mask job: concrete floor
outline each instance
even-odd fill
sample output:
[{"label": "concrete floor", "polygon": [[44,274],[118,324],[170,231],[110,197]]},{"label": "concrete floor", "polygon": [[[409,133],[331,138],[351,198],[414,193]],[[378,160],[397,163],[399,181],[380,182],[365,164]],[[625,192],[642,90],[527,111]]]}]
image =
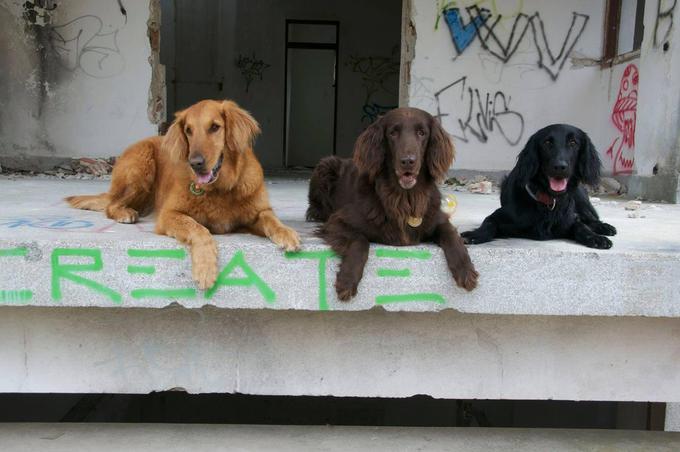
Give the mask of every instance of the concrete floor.
[{"label": "concrete floor", "polygon": [[0,424],[0,442],[3,452],[25,451],[68,452],[75,450],[136,451],[230,451],[234,450],[291,452],[310,451],[447,451],[486,452],[515,450],[527,452],[560,451],[676,451],[680,449],[680,434],[659,432],[596,430],[487,429],[473,428],[422,428],[295,426],[154,424]]},{"label": "concrete floor", "polygon": [[[161,283],[167,286],[191,286],[189,260],[157,262],[157,275],[129,275],[126,266],[142,262],[132,261],[127,251],[133,248],[177,248],[176,240],[153,234],[153,218],[145,218],[136,225],[117,224],[100,213],[73,209],[63,202],[63,196],[103,192],[109,187],[106,181],[49,180],[34,178],[11,179],[0,177],[0,248],[24,247],[28,252],[23,259],[13,257],[11,271],[0,273],[0,288],[32,290],[33,296],[26,304],[48,306],[59,299],[51,289],[49,276],[54,270],[50,256],[55,248],[90,249],[102,256],[101,283],[121,294],[117,299],[100,295],[81,285],[63,282],[67,294],[60,299],[62,306],[115,306],[160,307],[175,301],[186,307],[200,307],[207,303],[237,308],[320,309],[365,310],[379,304],[389,310],[430,311],[452,308],[462,312],[490,314],[680,316],[680,289],[676,283],[680,276],[680,205],[643,205],[640,212],[644,218],[629,218],[621,200],[604,200],[597,206],[602,218],[616,226],[619,232],[611,250],[593,250],[565,240],[540,242],[517,239],[507,239],[470,247],[471,257],[481,275],[479,288],[470,294],[456,287],[447,269],[440,249],[430,243],[413,247],[429,256],[428,261],[380,258],[376,251],[381,245],[374,246],[356,299],[349,303],[338,302],[332,287],[338,259],[329,258],[325,279],[319,279],[319,259],[295,259],[285,256],[266,239],[242,234],[216,235],[222,267],[240,251],[255,272],[262,276],[275,294],[264,297],[253,289],[234,287],[220,289],[219,298],[207,300],[194,290],[185,298],[166,297],[161,303],[128,295],[143,283],[154,289]],[[267,181],[273,207],[282,220],[299,231],[303,240],[303,251],[325,251],[329,248],[311,233],[316,224],[305,222],[307,181],[274,178]],[[459,208],[452,219],[461,231],[474,228],[499,205],[498,195],[480,195],[456,192]],[[429,301],[377,303],[382,297],[410,292],[427,293]],[[412,275],[408,278],[380,277],[377,270],[386,264],[408,266]]]}]

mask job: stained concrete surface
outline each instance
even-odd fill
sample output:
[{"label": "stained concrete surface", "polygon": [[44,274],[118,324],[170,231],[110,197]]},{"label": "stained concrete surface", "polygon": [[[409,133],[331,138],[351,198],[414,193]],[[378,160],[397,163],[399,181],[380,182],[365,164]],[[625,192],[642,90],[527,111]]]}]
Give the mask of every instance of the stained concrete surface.
[{"label": "stained concrete surface", "polygon": [[497,451],[520,450],[528,452],[548,451],[592,451],[615,450],[638,451],[677,451],[680,447],[680,434],[661,432],[596,430],[585,430],[445,428],[361,427],[299,426],[147,424],[0,424],[0,443],[5,452],[36,450],[51,452],[79,450],[134,451],[164,451],[241,450],[258,451],[275,450],[280,452],[369,450],[378,451]]},{"label": "stained concrete surface", "polygon": [[[191,280],[189,259],[143,259],[132,256],[129,249],[179,249],[175,240],[153,234],[153,218],[145,218],[137,225],[119,225],[98,213],[71,209],[61,200],[66,195],[105,192],[108,181],[64,181],[23,178],[14,180],[0,177],[0,249],[23,248],[23,255],[1,257],[0,290],[24,291],[22,296],[5,297],[5,303],[47,306],[161,307],[174,302],[191,308],[209,304],[227,308],[260,308],[313,310],[364,310],[380,305],[389,310],[434,311],[450,308],[463,312],[490,314],[680,316],[680,210],[680,206],[643,204],[642,218],[629,218],[622,201],[604,199],[597,207],[604,220],[618,227],[612,250],[592,250],[568,241],[538,242],[511,238],[469,248],[472,259],[481,275],[479,288],[470,294],[456,287],[449,274],[439,247],[427,244],[405,248],[400,251],[425,251],[415,256],[383,257],[380,250],[397,248],[373,245],[358,297],[348,304],[336,300],[333,285],[338,260],[329,257],[323,277],[318,256],[285,256],[267,240],[249,235],[235,234],[215,237],[219,244],[221,268],[240,257],[265,285],[221,286],[209,297],[197,290]],[[297,229],[303,238],[303,252],[327,251],[327,246],[312,234],[314,224],[304,222],[307,182],[279,179],[267,181],[273,207],[282,220]],[[475,227],[499,205],[498,196],[456,193],[459,205],[453,221],[461,231]],[[56,265],[101,263],[101,269],[76,269],[75,274],[97,282],[102,290],[92,288],[63,276],[55,279],[55,249],[88,249],[88,256],[57,256]],[[133,296],[146,289],[182,289],[169,296]],[[410,270],[410,277],[387,277],[377,275],[379,269]],[[156,274],[131,274],[129,266],[154,265]],[[243,266],[225,277],[243,278]],[[388,297],[412,295],[414,301]]]}]

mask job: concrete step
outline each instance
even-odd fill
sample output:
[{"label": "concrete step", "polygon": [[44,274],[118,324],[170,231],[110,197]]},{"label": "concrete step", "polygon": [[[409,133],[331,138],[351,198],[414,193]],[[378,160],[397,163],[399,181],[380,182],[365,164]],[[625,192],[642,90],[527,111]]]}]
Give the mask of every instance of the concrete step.
[{"label": "concrete step", "polygon": [[640,451],[676,451],[680,449],[680,433],[635,431],[466,428],[345,427],[313,426],[217,425],[159,424],[0,424],[0,443],[4,452],[39,450],[45,452],[55,452],[79,450],[124,451],[196,451],[233,450],[262,451],[275,450],[280,452],[369,450],[376,451],[498,451],[519,450],[527,452],[537,451],[590,451],[613,450]]},{"label": "concrete step", "polygon": [[[612,250],[598,251],[565,241],[539,242],[515,239],[498,241],[470,248],[471,256],[481,276],[479,289],[470,294],[456,287],[447,270],[440,249],[432,245],[399,248],[373,245],[358,297],[348,304],[339,302],[332,287],[339,259],[329,256],[329,248],[311,233],[315,224],[305,223],[307,182],[273,179],[268,184],[273,206],[282,220],[296,228],[303,237],[303,252],[285,255],[266,239],[236,233],[217,237],[222,269],[233,263],[231,272],[225,272],[222,285],[204,293],[196,289],[190,277],[190,263],[184,250],[174,239],[153,234],[153,218],[146,218],[136,225],[116,224],[99,213],[70,209],[61,199],[67,195],[105,192],[109,182],[27,179],[11,180],[1,178],[2,208],[0,215],[0,305],[130,307],[160,308],[173,303],[192,308],[210,305],[225,308],[312,310],[365,310],[380,306],[389,311],[427,312],[448,309],[477,314],[511,314],[679,317],[680,309],[680,205],[642,206],[643,218],[629,218],[620,201],[616,206],[609,201],[598,207],[602,217],[620,230]],[[499,205],[498,196],[457,193],[459,207],[453,221],[462,231],[476,226]],[[385,275],[380,269],[401,270],[402,277]]]}]

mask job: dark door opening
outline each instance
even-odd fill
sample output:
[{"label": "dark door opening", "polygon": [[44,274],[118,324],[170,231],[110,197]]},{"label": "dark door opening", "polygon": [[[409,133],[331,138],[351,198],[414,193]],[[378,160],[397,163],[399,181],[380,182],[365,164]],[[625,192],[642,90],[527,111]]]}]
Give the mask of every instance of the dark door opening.
[{"label": "dark door opening", "polygon": [[286,57],[285,64],[284,159],[286,167],[314,167],[322,157],[336,154],[338,63],[339,22],[333,21],[286,20]]}]

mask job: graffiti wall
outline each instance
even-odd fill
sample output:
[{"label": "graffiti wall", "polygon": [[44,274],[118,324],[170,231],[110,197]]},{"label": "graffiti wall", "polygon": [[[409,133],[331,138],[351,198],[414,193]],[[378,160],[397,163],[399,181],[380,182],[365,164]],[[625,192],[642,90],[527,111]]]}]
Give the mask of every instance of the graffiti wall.
[{"label": "graffiti wall", "polygon": [[56,0],[29,2],[0,0],[0,65],[3,69],[0,79],[2,110],[7,112],[0,117],[0,155],[56,157],[105,156],[117,155],[132,142],[157,132],[148,112],[152,71],[149,59],[152,53],[147,28],[151,7],[155,2]]},{"label": "graffiti wall", "polygon": [[417,34],[415,57],[411,68],[410,104],[427,110],[437,116],[457,143],[458,155],[457,168],[496,171],[508,170],[513,166],[517,155],[533,132],[551,123],[570,123],[584,129],[592,138],[601,155],[606,171],[620,174],[632,172],[634,158],[638,71],[635,62],[603,70],[597,63],[603,48],[604,2],[576,1],[569,2],[526,0],[415,0],[413,17]]}]

